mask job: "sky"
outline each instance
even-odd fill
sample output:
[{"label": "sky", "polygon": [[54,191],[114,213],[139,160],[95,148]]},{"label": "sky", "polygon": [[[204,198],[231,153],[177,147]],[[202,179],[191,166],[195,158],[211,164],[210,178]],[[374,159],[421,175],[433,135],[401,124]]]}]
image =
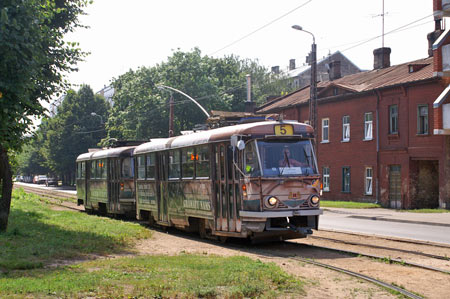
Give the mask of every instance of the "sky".
[{"label": "sky", "polygon": [[[373,50],[382,46],[382,34],[382,0],[228,0],[224,1],[210,0],[95,0],[86,10],[87,15],[80,17],[81,24],[91,27],[87,29],[81,28],[67,36],[66,41],[78,41],[82,49],[91,53],[84,61],[78,64],[79,71],[68,75],[69,81],[76,86],[80,84],[89,84],[96,92],[126,71],[143,66],[150,67],[167,60],[175,50],[190,51],[197,46],[205,56],[222,57],[233,54],[243,58],[257,59],[261,65],[268,67],[279,65],[281,70],[286,70],[290,59],[296,59],[297,66],[303,64],[311,48],[312,36],[304,32],[292,29],[291,25],[299,25],[314,34],[318,51],[318,59],[339,50],[361,69],[373,69]],[[385,33],[400,28],[404,28],[385,35],[384,46],[392,48],[391,59],[392,65],[427,57],[428,42],[425,35],[434,30],[432,0],[384,0],[385,20]],[[362,43],[372,38],[376,38],[371,41]]]}]

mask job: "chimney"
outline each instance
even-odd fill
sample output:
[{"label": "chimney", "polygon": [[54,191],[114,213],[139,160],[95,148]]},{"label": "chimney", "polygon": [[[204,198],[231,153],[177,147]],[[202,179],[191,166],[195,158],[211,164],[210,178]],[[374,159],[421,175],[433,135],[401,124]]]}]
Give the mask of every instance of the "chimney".
[{"label": "chimney", "polygon": [[390,57],[391,49],[387,47],[383,47],[385,48],[380,48],[376,49],[373,51],[374,57],[374,69],[380,69],[385,68],[390,66]]},{"label": "chimney", "polygon": [[279,66],[272,66],[271,71],[273,74],[279,74]]},{"label": "chimney", "polygon": [[341,78],[341,61],[337,60],[336,61],[332,61],[329,65],[330,69],[328,70],[329,74],[329,79],[330,81]]},{"label": "chimney", "polygon": [[432,57],[433,55],[433,51],[432,47],[434,43],[443,32],[443,31],[441,28],[441,19],[435,19],[435,31],[431,32],[428,35],[427,33],[428,45],[428,53],[429,57]]},{"label": "chimney", "polygon": [[290,59],[289,62],[289,70],[294,70],[296,68],[295,65],[295,59]]}]

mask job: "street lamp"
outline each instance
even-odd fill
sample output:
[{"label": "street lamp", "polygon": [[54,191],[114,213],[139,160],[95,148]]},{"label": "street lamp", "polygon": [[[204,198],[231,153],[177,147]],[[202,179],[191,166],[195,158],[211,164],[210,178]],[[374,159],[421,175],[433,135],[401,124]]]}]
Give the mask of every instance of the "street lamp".
[{"label": "street lamp", "polygon": [[100,117],[101,123],[102,124],[104,124],[102,116],[97,114],[98,113],[92,112],[91,111],[91,116],[96,116]]},{"label": "street lamp", "polygon": [[311,72],[310,94],[309,111],[309,115],[310,123],[314,130],[314,135],[317,139],[317,61],[316,56],[317,50],[315,40],[315,36],[310,31],[304,30],[301,26],[297,25],[292,26],[293,29],[305,32],[309,34],[313,37],[313,41],[312,46],[310,58]]},{"label": "street lamp", "polygon": [[173,117],[174,119],[173,112],[173,98],[171,90],[179,93],[186,97],[197,105],[208,118],[210,117],[209,113],[194,99],[185,93],[175,88],[161,84],[156,86],[160,90],[164,89],[168,89],[171,94],[170,102],[169,103],[170,107],[169,118],[169,137],[173,137]]}]

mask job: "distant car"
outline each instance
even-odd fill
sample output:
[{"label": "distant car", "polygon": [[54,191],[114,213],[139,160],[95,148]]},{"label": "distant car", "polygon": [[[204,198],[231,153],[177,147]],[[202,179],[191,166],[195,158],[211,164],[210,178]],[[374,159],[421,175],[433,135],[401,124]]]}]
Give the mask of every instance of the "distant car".
[{"label": "distant car", "polygon": [[45,175],[38,175],[36,180],[36,184],[45,184],[47,179],[47,176]]},{"label": "distant car", "polygon": [[46,179],[45,184],[47,187],[50,186],[58,186],[58,182],[57,178],[51,177],[50,177]]}]

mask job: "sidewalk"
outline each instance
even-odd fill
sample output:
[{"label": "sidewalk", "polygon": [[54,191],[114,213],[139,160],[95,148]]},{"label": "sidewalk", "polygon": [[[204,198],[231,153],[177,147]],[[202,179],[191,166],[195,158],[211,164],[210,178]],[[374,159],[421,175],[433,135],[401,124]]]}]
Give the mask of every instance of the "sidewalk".
[{"label": "sidewalk", "polygon": [[415,213],[402,210],[396,210],[379,208],[367,209],[358,209],[336,208],[323,208],[326,213],[346,214],[350,218],[364,219],[382,221],[409,223],[437,226],[450,227],[450,213]]}]

